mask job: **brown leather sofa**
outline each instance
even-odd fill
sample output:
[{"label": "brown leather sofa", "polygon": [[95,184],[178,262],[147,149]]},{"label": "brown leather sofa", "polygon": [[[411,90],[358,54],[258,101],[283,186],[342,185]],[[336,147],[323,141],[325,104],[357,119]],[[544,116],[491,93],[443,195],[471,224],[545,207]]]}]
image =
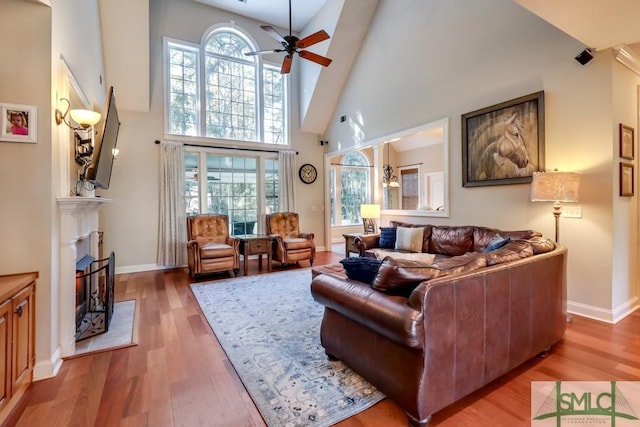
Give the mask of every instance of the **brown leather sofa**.
[{"label": "brown leather sofa", "polygon": [[[505,231],[481,226],[454,226],[423,224],[417,224],[395,221],[390,221],[390,227],[420,228],[424,228],[422,252],[435,254],[438,259],[439,255],[450,256],[458,255],[473,251],[477,251],[486,246],[497,232],[503,237],[508,237],[514,239],[526,239],[536,236],[542,236],[539,232],[532,230]],[[376,252],[380,249],[381,235],[377,234],[364,234],[354,238],[354,244],[359,250],[361,256],[375,256]],[[399,250],[388,248],[384,252],[393,252]]]},{"label": "brown leather sofa", "polygon": [[[465,227],[446,227],[438,236],[448,236],[448,243],[443,240],[438,243],[452,249],[462,241],[466,249],[470,243],[472,250],[462,255],[447,256],[441,254],[432,265],[416,267],[416,262],[385,259],[371,285],[345,277],[340,264],[314,268],[311,292],[315,300],[325,306],[321,330],[321,341],[329,357],[341,360],[404,409],[412,426],[427,426],[432,414],[480,388],[531,358],[548,350],[563,337],[566,325],[566,258],[567,250],[534,232],[523,233],[531,237],[513,238],[505,247],[489,252],[481,252],[479,246],[468,240],[469,230]],[[394,290],[394,285],[409,282],[417,277],[428,279],[410,287]],[[384,283],[378,283],[383,275]]]}]

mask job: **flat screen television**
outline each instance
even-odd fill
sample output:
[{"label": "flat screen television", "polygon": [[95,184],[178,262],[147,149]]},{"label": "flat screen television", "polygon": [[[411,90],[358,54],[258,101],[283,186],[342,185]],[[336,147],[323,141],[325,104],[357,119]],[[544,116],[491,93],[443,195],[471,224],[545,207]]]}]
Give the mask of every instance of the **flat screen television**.
[{"label": "flat screen television", "polygon": [[103,107],[101,123],[102,126],[98,125],[98,129],[95,141],[90,165],[87,169],[86,176],[86,180],[90,183],[99,188],[105,189],[109,188],[113,165],[115,158],[117,142],[120,124],[115,99],[114,88],[110,87]]}]

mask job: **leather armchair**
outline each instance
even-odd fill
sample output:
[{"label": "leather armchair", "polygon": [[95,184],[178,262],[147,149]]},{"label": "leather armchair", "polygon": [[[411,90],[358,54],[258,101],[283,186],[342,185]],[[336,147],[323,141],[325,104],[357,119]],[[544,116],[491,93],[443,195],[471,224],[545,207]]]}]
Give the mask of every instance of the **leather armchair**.
[{"label": "leather armchair", "polygon": [[311,266],[315,257],[314,233],[302,232],[299,231],[299,217],[297,213],[289,212],[279,212],[266,215],[266,233],[273,237],[274,243],[272,259],[279,261],[283,264],[296,262],[309,259]]},{"label": "leather armchair", "polygon": [[187,246],[189,273],[194,277],[204,274],[230,270],[232,277],[239,271],[240,258],[239,253],[239,239],[229,235],[229,221],[227,215],[215,214],[201,214],[187,217]]}]

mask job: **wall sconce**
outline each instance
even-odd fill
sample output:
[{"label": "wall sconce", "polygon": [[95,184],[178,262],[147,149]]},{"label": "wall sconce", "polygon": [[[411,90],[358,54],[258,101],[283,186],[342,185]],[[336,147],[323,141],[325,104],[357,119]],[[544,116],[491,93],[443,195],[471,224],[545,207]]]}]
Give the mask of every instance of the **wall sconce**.
[{"label": "wall sconce", "polygon": [[561,214],[561,207],[560,202],[579,202],[578,198],[580,182],[580,174],[573,172],[565,172],[554,171],[550,172],[534,172],[531,187],[531,201],[550,201],[554,202],[553,209],[553,214],[555,218],[555,241],[559,243],[559,218]]},{"label": "wall sconce", "polygon": [[371,234],[377,232],[377,228],[375,220],[380,218],[380,204],[361,204],[360,209],[361,217],[363,221],[364,229],[365,234]]},{"label": "wall sconce", "polygon": [[[90,161],[90,157],[93,152],[93,138],[95,134],[94,125],[101,119],[101,114],[90,110],[80,109],[70,109],[70,101],[66,98],[61,98],[60,101],[64,101],[68,104],[64,114],[60,109],[56,108],[55,113],[55,120],[57,125],[64,124],[74,131],[75,147],[75,160],[78,164],[83,165]],[[69,117],[78,125],[74,127],[69,121]]]},{"label": "wall sconce", "polygon": [[[69,128],[74,130],[83,129],[87,129],[95,125],[101,119],[101,114],[91,110],[79,109],[70,109],[70,101],[66,98],[61,98],[60,101],[64,101],[67,103],[67,107],[64,113],[59,109],[55,109],[55,118],[57,126],[64,122]],[[67,116],[69,116],[79,126],[72,126],[68,120]]]}]

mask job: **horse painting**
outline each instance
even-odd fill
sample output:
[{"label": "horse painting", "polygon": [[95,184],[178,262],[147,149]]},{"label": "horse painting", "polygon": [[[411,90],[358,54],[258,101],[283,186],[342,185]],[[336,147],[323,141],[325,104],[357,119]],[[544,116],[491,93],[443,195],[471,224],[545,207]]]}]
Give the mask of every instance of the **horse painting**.
[{"label": "horse painting", "polygon": [[538,92],[463,115],[463,159],[466,169],[463,174],[463,185],[468,186],[507,184],[529,182],[534,172],[544,167],[544,92]]}]

